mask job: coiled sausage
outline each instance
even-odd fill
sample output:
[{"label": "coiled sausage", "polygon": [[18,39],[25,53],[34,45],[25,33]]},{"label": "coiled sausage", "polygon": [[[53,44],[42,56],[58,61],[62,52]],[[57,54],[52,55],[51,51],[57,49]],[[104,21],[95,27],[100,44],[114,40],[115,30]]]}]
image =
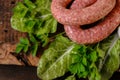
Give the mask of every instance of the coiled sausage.
[{"label": "coiled sausage", "polygon": [[75,42],[77,42],[79,44],[90,44],[98,42],[102,40],[111,34],[117,27],[120,23],[120,0],[116,0],[116,4],[114,8],[104,19],[104,20],[95,26],[91,28],[83,30],[78,24],[78,26],[74,26],[66,25],[64,27],[65,31],[69,38]]},{"label": "coiled sausage", "polygon": [[57,20],[58,22],[66,25],[80,25],[89,24],[94,22],[102,18],[108,14],[114,7],[116,2],[116,0],[98,0],[92,5],[91,6],[80,9],[76,9],[70,10],[72,9],[66,9],[67,5],[73,0],[52,0],[51,6],[51,10],[53,15]]}]

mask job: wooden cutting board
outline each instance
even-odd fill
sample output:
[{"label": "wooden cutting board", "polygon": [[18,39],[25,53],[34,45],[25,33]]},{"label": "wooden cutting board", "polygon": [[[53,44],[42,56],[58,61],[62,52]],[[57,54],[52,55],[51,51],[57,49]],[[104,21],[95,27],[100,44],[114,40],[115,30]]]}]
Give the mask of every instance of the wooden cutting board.
[{"label": "wooden cutting board", "polygon": [[22,1],[20,0],[0,0],[0,43],[6,43],[6,42],[10,43],[14,43],[18,42],[19,38],[22,37],[26,36],[26,34],[24,33],[19,32],[11,28],[10,20],[12,13],[12,9],[16,4],[18,1]]}]

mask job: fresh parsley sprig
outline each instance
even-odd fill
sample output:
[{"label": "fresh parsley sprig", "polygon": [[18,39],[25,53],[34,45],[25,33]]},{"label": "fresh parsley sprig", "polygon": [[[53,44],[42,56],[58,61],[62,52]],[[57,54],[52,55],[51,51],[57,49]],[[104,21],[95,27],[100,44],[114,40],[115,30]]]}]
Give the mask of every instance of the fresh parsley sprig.
[{"label": "fresh parsley sprig", "polygon": [[96,51],[89,47],[83,45],[81,46],[79,45],[75,47],[72,52],[74,54],[71,54],[73,63],[70,65],[69,70],[72,74],[76,75],[80,78],[89,78],[89,80],[100,80],[100,75],[98,71],[97,67],[95,63],[98,59],[98,55]]}]

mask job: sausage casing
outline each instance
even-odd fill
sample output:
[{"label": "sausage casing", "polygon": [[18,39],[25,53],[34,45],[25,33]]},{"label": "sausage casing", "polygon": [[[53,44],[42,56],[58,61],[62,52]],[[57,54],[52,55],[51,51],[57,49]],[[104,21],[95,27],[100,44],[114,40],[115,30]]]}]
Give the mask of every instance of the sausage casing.
[{"label": "sausage casing", "polygon": [[93,5],[80,9],[79,8],[75,9],[68,9],[66,8],[67,6],[72,0],[52,0],[51,6],[51,10],[53,15],[58,22],[62,24],[69,25],[83,25],[92,23],[102,18],[108,14],[114,7],[116,2],[116,0],[97,0]]},{"label": "sausage casing", "polygon": [[120,23],[120,0],[115,0],[117,1],[115,6],[113,10],[105,17],[103,21],[96,25],[91,28],[87,29],[82,29],[79,25],[75,26],[65,25],[64,28],[66,33],[71,40],[78,43],[79,44],[90,44],[98,42],[104,39],[108,36],[117,28]]}]

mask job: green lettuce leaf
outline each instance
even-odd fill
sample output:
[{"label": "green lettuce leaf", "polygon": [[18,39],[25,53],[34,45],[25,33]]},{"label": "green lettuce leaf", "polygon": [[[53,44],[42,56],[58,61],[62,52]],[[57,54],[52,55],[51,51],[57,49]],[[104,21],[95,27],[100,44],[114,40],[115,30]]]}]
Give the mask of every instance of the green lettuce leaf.
[{"label": "green lettuce leaf", "polygon": [[16,53],[20,53],[23,49],[23,52],[27,52],[30,45],[30,43],[28,39],[26,38],[20,38],[20,43],[18,43],[15,51]]},{"label": "green lettuce leaf", "polygon": [[50,8],[51,0],[36,0],[36,2],[34,3],[29,0],[24,0],[23,3],[21,2],[18,3],[13,10],[13,16],[11,18],[11,22],[12,28],[13,28],[17,30],[23,32],[36,32],[34,33],[38,35],[42,34],[49,33],[54,33],[56,31],[57,23],[57,22],[53,17],[51,13]]},{"label": "green lettuce leaf", "polygon": [[[51,3],[51,0],[35,0],[35,2],[33,2],[30,0],[23,0],[23,2],[18,2],[18,4],[14,7],[13,12],[13,14],[11,18],[11,25],[13,29],[23,32],[31,33],[37,36],[44,36],[49,37],[49,33],[55,33],[57,29],[57,22],[53,17],[51,13],[50,7]],[[45,45],[47,43],[47,39],[46,41],[47,37],[45,40],[41,38],[40,40],[41,40],[46,43],[42,43]]]},{"label": "green lettuce leaf", "polygon": [[72,76],[68,76],[65,80],[76,80],[75,76],[73,74]]},{"label": "green lettuce leaf", "polygon": [[[37,73],[40,79],[45,80],[50,80],[63,76],[66,72],[70,71],[72,74],[76,74],[76,72],[79,78],[84,78],[88,77],[88,74],[90,74],[90,76],[92,76],[91,73],[94,73],[93,77],[91,77],[91,79],[92,80],[95,78],[98,78],[99,74],[98,70],[95,64],[95,61],[96,63],[98,57],[97,53],[93,49],[83,45],[79,45],[72,42],[67,38],[60,35],[57,35],[56,40],[51,43],[48,49],[46,49],[40,59],[39,64],[37,69]],[[74,79],[72,80],[76,79],[72,76],[67,79]],[[100,80],[101,79],[94,79],[96,80]],[[98,72],[98,76],[97,74]]]},{"label": "green lettuce leaf", "polygon": [[51,43],[48,49],[46,50],[45,51],[41,57],[39,63],[37,70],[37,73],[40,79],[46,80],[50,80],[61,76],[65,74],[68,70],[69,65],[73,62],[72,61],[70,57],[71,52],[72,50],[75,46],[74,44],[69,41],[70,40],[62,36],[58,36],[55,40],[55,41]]},{"label": "green lettuce leaf", "polygon": [[99,43],[98,47],[97,45],[97,50],[101,57],[102,58],[99,62],[99,71],[100,69],[102,79],[100,80],[109,80],[109,79],[113,74],[119,67],[120,59],[119,57],[120,53],[120,38],[119,38],[117,33],[114,34],[110,36],[106,39]]}]

